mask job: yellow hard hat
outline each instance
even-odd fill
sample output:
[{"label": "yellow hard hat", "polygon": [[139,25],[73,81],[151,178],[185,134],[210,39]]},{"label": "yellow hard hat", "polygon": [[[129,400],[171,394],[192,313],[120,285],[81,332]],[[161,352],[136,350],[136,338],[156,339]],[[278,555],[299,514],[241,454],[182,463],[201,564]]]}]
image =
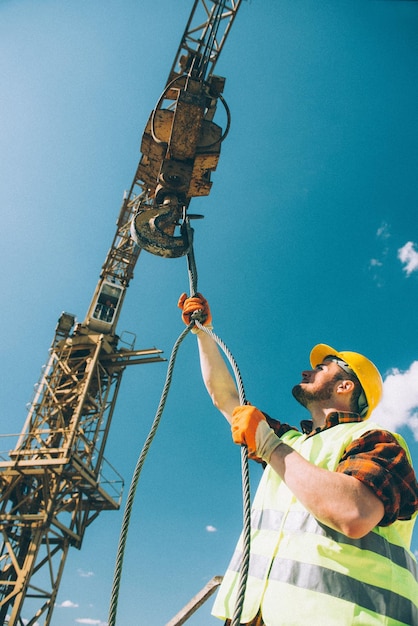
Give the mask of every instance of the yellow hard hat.
[{"label": "yellow hard hat", "polygon": [[381,376],[375,365],[368,359],[359,353],[348,351],[342,351],[340,352],[325,344],[317,344],[312,350],[310,356],[310,361],[313,368],[323,362],[326,357],[333,357],[340,360],[349,367],[358,379],[364,392],[366,404],[360,412],[364,419],[367,419],[380,401],[383,391],[383,384]]}]

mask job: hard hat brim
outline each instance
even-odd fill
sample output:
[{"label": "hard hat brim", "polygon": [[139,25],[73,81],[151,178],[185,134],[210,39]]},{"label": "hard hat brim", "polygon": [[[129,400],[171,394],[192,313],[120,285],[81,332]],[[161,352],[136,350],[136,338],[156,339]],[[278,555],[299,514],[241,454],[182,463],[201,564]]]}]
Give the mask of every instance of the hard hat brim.
[{"label": "hard hat brim", "polygon": [[336,350],[330,346],[326,344],[317,344],[312,350],[310,354],[310,362],[312,367],[315,368],[318,364],[322,363],[324,359],[328,356],[335,356],[344,361],[345,360],[341,353]]}]

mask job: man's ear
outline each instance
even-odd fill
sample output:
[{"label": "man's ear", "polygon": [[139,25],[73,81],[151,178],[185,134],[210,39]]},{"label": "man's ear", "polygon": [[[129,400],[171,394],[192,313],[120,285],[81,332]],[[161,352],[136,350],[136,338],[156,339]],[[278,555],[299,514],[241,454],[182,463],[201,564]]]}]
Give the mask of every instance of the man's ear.
[{"label": "man's ear", "polygon": [[353,381],[352,381],[348,379],[346,379],[338,381],[336,388],[336,393],[344,394],[353,392],[355,386]]}]

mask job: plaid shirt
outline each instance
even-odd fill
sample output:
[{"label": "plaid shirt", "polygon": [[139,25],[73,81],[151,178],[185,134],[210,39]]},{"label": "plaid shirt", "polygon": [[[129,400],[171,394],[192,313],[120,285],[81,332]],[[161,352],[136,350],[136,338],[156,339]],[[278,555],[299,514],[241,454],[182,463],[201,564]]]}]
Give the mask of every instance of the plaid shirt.
[{"label": "plaid shirt", "polygon": [[[405,451],[394,436],[388,431],[375,429],[369,431],[348,445],[335,471],[353,476],[368,486],[384,504],[385,514],[378,526],[385,526],[389,525],[398,519],[403,520],[410,519],[414,512],[418,510],[418,485],[414,470],[409,462]],[[339,424],[364,421],[357,413],[333,412],[327,418],[323,428],[312,430],[312,422],[307,420],[301,422],[301,430],[309,436],[315,436],[316,433]],[[289,430],[295,428],[266,416],[269,424],[279,437]]]}]

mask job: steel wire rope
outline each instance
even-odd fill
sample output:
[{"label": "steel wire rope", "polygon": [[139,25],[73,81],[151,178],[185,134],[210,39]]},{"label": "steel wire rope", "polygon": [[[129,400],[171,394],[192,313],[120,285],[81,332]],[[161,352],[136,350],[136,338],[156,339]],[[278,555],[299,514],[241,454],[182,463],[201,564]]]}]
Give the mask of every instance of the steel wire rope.
[{"label": "steel wire rope", "polygon": [[[239,576],[238,590],[232,619],[231,626],[239,626],[243,607],[248,576],[251,541],[251,502],[249,473],[248,452],[247,446],[241,445],[241,458],[243,513],[243,528],[242,532],[243,544],[243,550]],[[238,366],[232,354],[225,344],[211,329],[204,326],[199,319],[199,311],[194,319],[195,325],[202,331],[206,332],[218,345],[224,353],[230,364],[235,377],[240,402],[241,406],[247,404],[243,382]],[[193,236],[194,232],[190,225],[190,220],[186,217],[184,225],[188,239],[189,247],[187,256],[190,293],[194,296],[197,292],[197,285],[198,277],[193,245]]]},{"label": "steel wire rope", "polygon": [[[224,342],[210,329],[202,325],[198,319],[199,311],[177,339],[173,347],[170,357],[165,381],[159,404],[152,425],[137,461],[132,478],[125,506],[119,540],[115,565],[108,618],[108,626],[115,626],[123,564],[130,521],[136,491],[141,472],[147,455],[158,428],[166,402],[172,379],[173,371],[178,349],[186,336],[194,326],[211,336],[224,353],[230,364],[234,374],[241,404],[246,404],[245,393],[241,375],[236,361]],[[247,447],[242,444],[241,449],[243,507],[243,540],[244,548],[240,571],[238,591],[231,626],[239,626],[243,606],[248,575],[250,548],[251,518],[250,488]],[[187,218],[185,224],[189,238],[189,250],[187,255],[190,289],[193,296],[197,293],[197,273],[192,242],[194,235]]]},{"label": "steel wire rope", "polygon": [[216,38],[219,27],[221,21],[224,8],[225,8],[226,0],[221,0],[218,4],[213,22],[214,25],[208,24],[209,28],[209,34],[208,38],[204,47],[204,51],[202,55],[203,63],[201,69],[201,76],[204,77],[211,58],[212,53],[216,42]]},{"label": "steel wire rope", "polygon": [[[115,626],[123,563],[131,515],[136,491],[141,472],[147,455],[158,428],[166,402],[173,375],[174,366],[178,350],[185,337],[195,325],[209,335],[221,348],[228,360],[234,373],[241,404],[246,404],[245,395],[242,379],[237,365],[233,356],[225,344],[212,330],[205,327],[198,320],[193,320],[191,324],[181,333],[174,345],[169,361],[166,378],[158,408],[150,430],[135,467],[128,494],[124,512],[118,547],[112,588],[108,622],[108,626]],[[239,626],[248,575],[251,522],[251,512],[248,459],[247,447],[242,444],[241,449],[242,479],[243,505],[243,537],[244,551],[241,566],[237,599],[231,626]]]}]

